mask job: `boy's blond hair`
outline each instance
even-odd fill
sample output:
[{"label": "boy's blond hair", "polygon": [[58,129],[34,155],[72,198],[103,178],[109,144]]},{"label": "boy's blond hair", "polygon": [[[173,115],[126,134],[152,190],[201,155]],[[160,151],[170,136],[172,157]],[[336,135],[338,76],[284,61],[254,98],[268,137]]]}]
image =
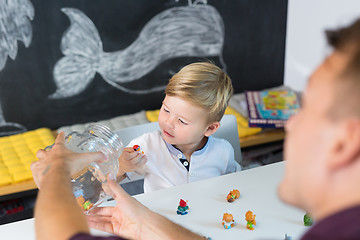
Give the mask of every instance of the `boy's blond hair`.
[{"label": "boy's blond hair", "polygon": [[193,105],[200,107],[208,111],[208,123],[210,123],[221,120],[227,107],[229,100],[233,93],[233,86],[230,77],[214,64],[206,62],[199,62],[190,64],[184,67],[170,79],[165,91],[166,95],[179,97]]}]

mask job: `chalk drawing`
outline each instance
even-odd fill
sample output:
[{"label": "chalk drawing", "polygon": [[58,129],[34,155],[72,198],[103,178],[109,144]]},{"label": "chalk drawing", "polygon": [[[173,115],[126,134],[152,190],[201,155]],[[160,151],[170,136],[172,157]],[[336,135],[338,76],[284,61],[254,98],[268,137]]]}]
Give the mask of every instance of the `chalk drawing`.
[{"label": "chalk drawing", "polygon": [[[26,48],[30,45],[32,37],[32,29],[31,25],[30,20],[33,20],[35,14],[33,4],[28,0],[0,0],[0,71],[4,68],[7,60],[8,55],[14,61],[17,55],[18,49],[17,41],[23,42]],[[6,122],[3,113],[2,108],[0,102],[0,136],[15,134],[21,132],[26,131],[26,128],[20,124],[16,123],[12,123]]]},{"label": "chalk drawing", "polygon": [[30,45],[32,37],[32,29],[30,21],[34,19],[34,8],[32,4],[29,0],[0,0],[0,71],[4,68],[8,55],[13,61],[16,58],[18,49],[17,45],[17,41],[22,41],[27,48]]},{"label": "chalk drawing", "polygon": [[[120,84],[137,80],[144,76],[165,60],[180,57],[203,57],[218,56],[221,62],[224,39],[224,26],[222,18],[215,8],[206,4],[206,1],[189,2],[189,6],[175,7],[166,10],[153,17],[142,29],[137,39],[125,49],[113,52],[104,52],[102,42],[98,30],[91,20],[82,11],[72,8],[61,8],[70,20],[70,26],[63,34],[60,48],[64,56],[55,64],[53,72],[54,80],[57,86],[56,92],[50,95],[49,98],[59,99],[73,96],[82,92],[94,78],[97,71],[105,81],[114,87],[130,93],[141,94],[163,90],[165,85],[143,90],[133,90],[124,87]],[[224,68],[227,66],[222,62]]]}]

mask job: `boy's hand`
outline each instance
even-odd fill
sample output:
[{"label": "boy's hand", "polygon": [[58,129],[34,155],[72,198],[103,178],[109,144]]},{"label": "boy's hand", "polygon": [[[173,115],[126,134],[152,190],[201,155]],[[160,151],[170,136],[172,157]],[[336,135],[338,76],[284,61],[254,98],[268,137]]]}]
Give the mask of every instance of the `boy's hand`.
[{"label": "boy's hand", "polygon": [[133,151],[135,150],[131,147],[125,147],[119,159],[119,171],[117,175],[117,179],[121,178],[126,172],[132,172],[138,169],[143,166],[146,162],[147,160],[146,156],[139,152]]}]

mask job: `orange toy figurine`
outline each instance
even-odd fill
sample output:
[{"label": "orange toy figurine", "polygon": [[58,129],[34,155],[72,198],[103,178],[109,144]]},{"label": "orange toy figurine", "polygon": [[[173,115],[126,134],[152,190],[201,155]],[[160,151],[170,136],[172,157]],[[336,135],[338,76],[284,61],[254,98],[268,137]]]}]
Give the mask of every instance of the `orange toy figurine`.
[{"label": "orange toy figurine", "polygon": [[234,201],[236,199],[240,197],[240,193],[239,190],[235,189],[235,190],[233,189],[227,196],[227,201],[230,203]]},{"label": "orange toy figurine", "polygon": [[254,229],[253,225],[256,225],[256,223],[255,219],[256,215],[254,215],[252,211],[247,211],[245,215],[245,219],[247,222],[247,226],[246,224],[247,229],[251,230],[255,230]]},{"label": "orange toy figurine", "polygon": [[229,229],[234,226],[234,224],[233,215],[229,212],[225,213],[224,213],[222,221],[222,224],[225,229]]}]

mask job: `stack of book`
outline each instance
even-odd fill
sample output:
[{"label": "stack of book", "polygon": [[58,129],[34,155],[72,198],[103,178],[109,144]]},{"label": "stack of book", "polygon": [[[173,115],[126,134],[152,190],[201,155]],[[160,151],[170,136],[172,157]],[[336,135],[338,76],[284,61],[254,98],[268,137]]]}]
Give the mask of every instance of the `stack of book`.
[{"label": "stack of book", "polygon": [[283,128],[286,122],[291,115],[295,114],[299,111],[300,107],[299,99],[294,91],[288,90],[282,91],[249,91],[245,92],[245,95],[248,109],[249,127],[274,128]]}]

